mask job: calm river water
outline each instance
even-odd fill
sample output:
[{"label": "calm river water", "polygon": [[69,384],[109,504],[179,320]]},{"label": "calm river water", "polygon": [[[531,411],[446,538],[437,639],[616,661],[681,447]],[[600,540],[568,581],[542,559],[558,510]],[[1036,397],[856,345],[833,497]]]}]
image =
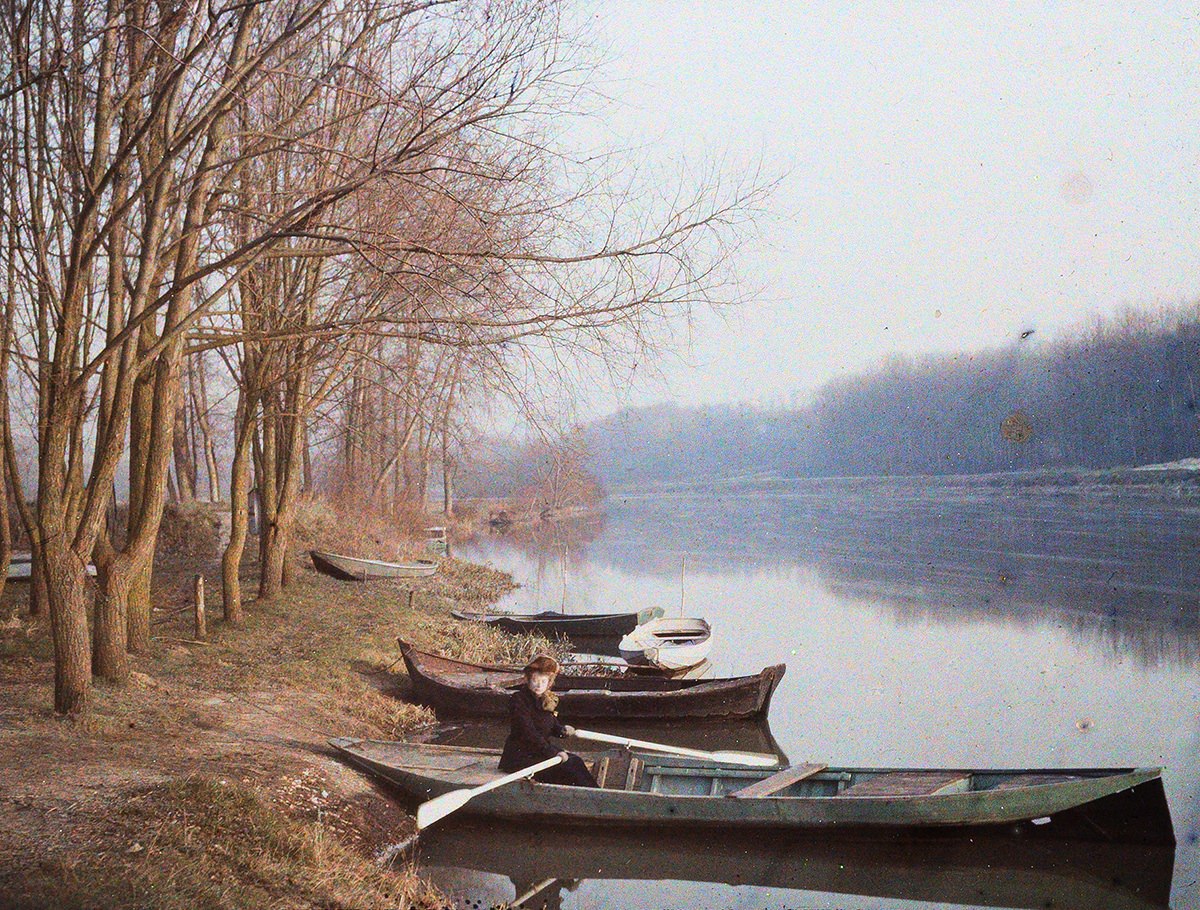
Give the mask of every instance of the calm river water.
[{"label": "calm river water", "polygon": [[[1200,908],[1200,505],[1183,500],[958,488],[917,483],[844,482],[777,485],[765,490],[707,489],[612,497],[603,521],[543,526],[533,537],[494,536],[459,548],[458,555],[511,571],[522,585],[502,607],[519,610],[613,611],[652,606],[709,619],[715,632],[711,658],[717,675],[746,674],[780,661],[789,667],[771,707],[769,734],[792,761],[815,760],[846,765],[1019,767],[1162,766],[1179,845],[1175,852],[1056,846],[1050,852],[1035,843],[855,846],[706,837],[629,839],[607,831],[530,840],[528,831],[455,823],[422,839],[424,870],[468,907],[488,907],[542,887],[525,906],[578,908],[906,908],[940,906],[1063,907],[1147,907]],[[754,733],[720,728],[699,737],[714,747],[753,747]],[[697,733],[667,732],[661,737],[696,743]]]}]

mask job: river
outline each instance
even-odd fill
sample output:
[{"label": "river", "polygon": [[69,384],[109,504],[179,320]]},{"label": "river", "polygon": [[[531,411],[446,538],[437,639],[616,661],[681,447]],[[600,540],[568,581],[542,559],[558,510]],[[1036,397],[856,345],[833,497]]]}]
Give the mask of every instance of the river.
[{"label": "river", "polygon": [[818,760],[838,765],[1020,767],[1161,766],[1179,844],[1172,856],[1058,846],[1052,854],[980,855],[967,845],[825,849],[820,843],[739,842],[720,837],[634,843],[601,831],[585,837],[554,832],[550,846],[522,831],[459,823],[431,838],[424,869],[465,907],[488,907],[543,886],[525,906],[577,908],[905,908],[939,906],[1162,906],[1168,892],[1175,910],[1200,906],[1200,506],[1186,499],[1150,498],[1116,490],[1080,494],[1031,488],[966,488],[943,483],[846,481],[684,489],[609,497],[604,518],[584,523],[546,523],[531,533],[488,537],[459,547],[458,555],[511,571],[522,586],[500,606],[522,611],[600,612],[659,606],[669,615],[705,616],[715,629],[711,658],[716,675],[740,675],[783,661],[788,668],[770,710],[770,733],[791,761]]}]

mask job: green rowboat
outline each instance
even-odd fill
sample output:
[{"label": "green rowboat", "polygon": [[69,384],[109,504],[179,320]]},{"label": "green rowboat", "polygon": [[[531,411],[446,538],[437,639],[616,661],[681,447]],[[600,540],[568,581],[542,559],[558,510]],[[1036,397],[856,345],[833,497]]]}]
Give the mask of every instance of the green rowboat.
[{"label": "green rowboat", "polygon": [[[1158,768],[1015,770],[840,768],[817,763],[797,765],[776,772],[625,750],[582,756],[592,762],[601,790],[520,781],[476,797],[463,811],[482,816],[572,824],[621,824],[662,827],[768,828],[844,832],[869,832],[972,829],[1045,831],[1059,837],[1089,837],[1127,843],[1174,844],[1174,834]],[[498,778],[499,750],[340,738],[330,743],[345,758],[422,801],[456,789],[475,787]]]}]

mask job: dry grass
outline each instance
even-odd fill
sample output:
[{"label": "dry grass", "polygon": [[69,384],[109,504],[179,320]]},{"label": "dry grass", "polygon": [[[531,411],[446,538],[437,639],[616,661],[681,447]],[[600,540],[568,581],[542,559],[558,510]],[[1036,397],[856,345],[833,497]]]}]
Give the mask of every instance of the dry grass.
[{"label": "dry grass", "polygon": [[[55,907],[67,910],[101,907],[152,907],[156,910],[192,910],[196,908],[263,908],[389,907],[436,908],[445,906],[437,893],[408,870],[391,870],[345,847],[324,822],[295,819],[283,814],[250,786],[229,778],[199,776],[131,793],[120,809],[104,821],[109,849],[99,851],[84,864],[60,856],[49,859],[24,881],[25,897],[10,893],[13,907]],[[100,823],[101,819],[87,819],[84,827]]]},{"label": "dry grass", "polygon": [[[113,908],[439,907],[437,896],[409,870],[381,870],[371,853],[408,830],[411,820],[361,776],[332,763],[323,747],[330,734],[398,738],[434,721],[434,713],[396,697],[406,686],[395,638],[479,662],[523,664],[536,652],[561,653],[563,647],[538,636],[509,637],[484,626],[450,619],[450,609],[483,607],[514,587],[511,576],[483,567],[446,559],[432,579],[344,583],[314,573],[304,553],[294,555],[292,585],[272,602],[247,602],[245,625],[236,629],[221,623],[211,509],[199,507],[172,516],[166,546],[156,568],[154,638],[150,652],[137,656],[129,686],[96,685],[88,713],[63,723],[49,712],[53,673],[48,623],[23,612],[28,589],[10,585],[0,606],[0,679],[6,699],[0,734],[8,794],[21,792],[21,812],[0,817],[0,905],[24,908]],[[316,770],[335,775],[320,809],[290,801],[278,782]],[[203,572],[210,582],[209,643],[193,644],[188,590],[194,572]],[[306,531],[325,547],[334,547],[320,535],[350,523],[315,504],[306,513]],[[253,565],[244,572],[245,595],[253,596]]]}]

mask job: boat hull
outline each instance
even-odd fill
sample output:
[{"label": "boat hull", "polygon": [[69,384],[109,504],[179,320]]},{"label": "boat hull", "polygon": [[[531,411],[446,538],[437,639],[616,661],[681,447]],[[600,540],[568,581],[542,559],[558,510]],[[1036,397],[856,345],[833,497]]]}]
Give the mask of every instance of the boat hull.
[{"label": "boat hull", "polygon": [[340,580],[357,581],[386,578],[405,578],[428,577],[436,572],[438,564],[431,560],[418,560],[412,563],[388,563],[380,561],[362,559],[312,550],[309,555],[317,571]]},{"label": "boat hull", "polygon": [[[753,676],[708,680],[676,679],[641,675],[627,677],[558,675],[555,685],[559,714],[568,721],[615,720],[672,721],[686,718],[720,720],[753,718],[767,715],[772,695],[785,671],[784,665],[774,665]],[[413,697],[452,717],[508,717],[510,696],[523,681],[521,669],[468,664],[419,651],[401,640],[401,652],[413,686]]]},{"label": "boat hull", "polygon": [[564,636],[575,638],[616,638],[626,634],[651,617],[652,611],[605,614],[567,614],[550,611],[528,615],[493,613],[471,613],[464,611],[452,611],[452,616],[459,620],[481,622],[514,634],[537,633],[551,637]]},{"label": "boat hull", "polygon": [[[726,794],[708,795],[671,792],[676,780],[703,782],[715,766],[692,760],[641,755],[650,790],[593,789],[520,781],[473,798],[464,810],[475,815],[521,821],[546,821],[562,824],[635,825],[674,828],[724,827],[870,834],[891,831],[1036,831],[1063,837],[1093,837],[1125,843],[1175,843],[1158,769],[1064,769],[1053,774],[1080,776],[1060,783],[1005,789],[976,790],[929,795],[829,796],[768,796],[735,800]],[[341,739],[330,742],[344,757],[422,800],[493,778],[497,751]],[[904,773],[904,769],[829,769],[799,787],[824,785],[839,775]],[[720,767],[719,778],[734,786],[763,778],[764,772]],[[995,777],[1017,777],[1046,772],[990,771],[960,772]]]},{"label": "boat hull", "polygon": [[622,638],[618,647],[619,655],[632,664],[644,664],[670,671],[682,670],[696,665],[707,659],[711,646],[711,629],[707,621],[696,619],[674,619],[656,618],[639,625]]}]

